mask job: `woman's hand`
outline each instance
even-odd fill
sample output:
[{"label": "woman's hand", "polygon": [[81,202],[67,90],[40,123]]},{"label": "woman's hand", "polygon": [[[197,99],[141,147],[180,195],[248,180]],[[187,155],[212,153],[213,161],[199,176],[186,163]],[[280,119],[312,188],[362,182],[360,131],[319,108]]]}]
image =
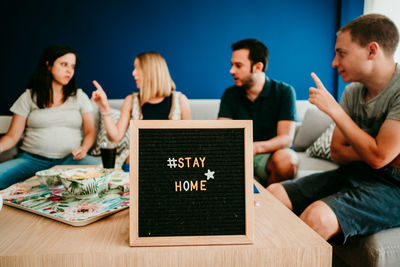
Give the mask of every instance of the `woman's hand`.
[{"label": "woman's hand", "polygon": [[96,90],[92,92],[91,101],[95,102],[99,108],[101,112],[106,113],[110,111],[110,108],[108,102],[107,96],[103,89],[98,82],[94,80],[93,83],[96,88]]},{"label": "woman's hand", "polygon": [[86,157],[87,153],[87,150],[81,146],[77,147],[72,151],[73,159],[76,160],[81,160]]}]

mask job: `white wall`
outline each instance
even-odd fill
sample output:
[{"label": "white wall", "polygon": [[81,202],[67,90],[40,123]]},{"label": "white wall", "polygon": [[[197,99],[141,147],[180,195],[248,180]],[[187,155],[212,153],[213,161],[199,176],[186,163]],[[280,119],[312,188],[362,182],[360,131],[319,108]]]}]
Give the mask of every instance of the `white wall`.
[{"label": "white wall", "polygon": [[[388,16],[396,25],[399,30],[400,28],[400,1],[398,0],[365,0],[364,5],[364,14],[375,13],[379,13]],[[396,62],[400,62],[400,50],[398,47],[395,54],[395,60]]]}]

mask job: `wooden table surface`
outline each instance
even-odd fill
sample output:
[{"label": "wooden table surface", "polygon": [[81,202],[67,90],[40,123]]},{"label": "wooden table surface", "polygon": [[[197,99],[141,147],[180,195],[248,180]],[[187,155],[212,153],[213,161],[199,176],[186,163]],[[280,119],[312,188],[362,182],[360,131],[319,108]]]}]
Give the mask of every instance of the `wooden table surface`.
[{"label": "wooden table surface", "polygon": [[4,206],[0,213],[0,267],[25,266],[33,267],[52,266],[182,266],[206,266],[210,267],[219,266],[308,266],[331,266],[332,258],[332,247],[291,212],[287,209],[261,186],[257,185],[261,194],[255,194],[255,199],[258,204],[255,208],[254,244],[250,245],[179,246],[163,247],[129,247],[129,210],[125,210],[83,227],[74,227],[12,207]]}]

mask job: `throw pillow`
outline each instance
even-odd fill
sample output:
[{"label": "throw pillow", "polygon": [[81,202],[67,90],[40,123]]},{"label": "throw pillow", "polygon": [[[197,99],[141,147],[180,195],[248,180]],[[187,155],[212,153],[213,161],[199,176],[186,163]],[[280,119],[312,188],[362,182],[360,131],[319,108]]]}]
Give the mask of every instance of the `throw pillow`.
[{"label": "throw pillow", "polygon": [[333,133],[336,124],[332,124],[306,151],[306,154],[311,157],[322,158],[322,159],[331,160],[330,146]]},{"label": "throw pillow", "polygon": [[[97,133],[96,141],[90,152],[90,155],[96,156],[100,156],[100,152],[101,144],[105,142],[110,142],[107,136],[107,135],[102,116],[98,116],[98,125],[99,125]],[[128,130],[123,137],[121,141],[117,144],[117,148],[116,165],[122,165],[125,161],[126,159],[129,155],[129,128]],[[120,115],[120,111],[115,109],[111,109],[111,115],[115,123],[116,122],[118,121]]]},{"label": "throw pillow", "polygon": [[307,110],[301,125],[296,133],[295,138],[293,143],[293,147],[295,151],[305,151],[333,122],[331,118],[327,115],[318,109],[312,108]]}]

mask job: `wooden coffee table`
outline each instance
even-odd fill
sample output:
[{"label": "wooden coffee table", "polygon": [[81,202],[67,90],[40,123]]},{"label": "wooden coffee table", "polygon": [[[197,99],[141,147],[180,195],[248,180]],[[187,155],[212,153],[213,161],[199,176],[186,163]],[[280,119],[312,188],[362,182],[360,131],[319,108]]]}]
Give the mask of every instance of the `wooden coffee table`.
[{"label": "wooden coffee table", "polygon": [[125,210],[83,227],[74,227],[12,207],[4,206],[0,213],[0,266],[107,266],[256,266],[331,266],[332,258],[332,247],[257,183],[260,193],[255,195],[255,231],[254,244],[250,245],[179,246],[165,247],[129,247],[129,211]]}]

